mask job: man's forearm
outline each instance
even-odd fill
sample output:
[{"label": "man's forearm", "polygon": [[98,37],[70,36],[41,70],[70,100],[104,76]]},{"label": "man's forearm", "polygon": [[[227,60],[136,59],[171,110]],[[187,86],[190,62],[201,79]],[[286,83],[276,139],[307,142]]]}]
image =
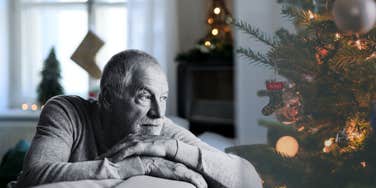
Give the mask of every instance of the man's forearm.
[{"label": "man's forearm", "polygon": [[215,151],[208,150],[187,144],[183,142],[179,141],[177,154],[175,160],[182,163],[195,170],[201,173],[207,179],[209,187],[213,187],[244,188],[242,187],[257,188],[262,187],[261,180],[254,167],[247,161],[237,156]]},{"label": "man's forearm", "polygon": [[45,162],[43,161],[35,163],[31,165],[23,171],[18,181],[17,187],[28,187],[28,186],[44,184],[53,182],[70,181],[89,179],[125,179],[132,176],[140,175],[144,174],[144,170],[141,163],[140,159],[134,158],[130,158],[120,164],[115,164],[106,159],[102,160],[88,161],[69,163],[70,162]]}]

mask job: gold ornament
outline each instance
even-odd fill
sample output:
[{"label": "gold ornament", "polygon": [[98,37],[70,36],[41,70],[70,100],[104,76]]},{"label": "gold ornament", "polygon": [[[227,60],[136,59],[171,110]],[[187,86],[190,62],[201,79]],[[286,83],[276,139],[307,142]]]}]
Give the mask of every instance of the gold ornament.
[{"label": "gold ornament", "polygon": [[293,157],[298,153],[299,145],[297,141],[294,137],[288,136],[284,136],[280,138],[279,138],[276,144],[276,151],[280,153],[285,156],[289,157]]}]

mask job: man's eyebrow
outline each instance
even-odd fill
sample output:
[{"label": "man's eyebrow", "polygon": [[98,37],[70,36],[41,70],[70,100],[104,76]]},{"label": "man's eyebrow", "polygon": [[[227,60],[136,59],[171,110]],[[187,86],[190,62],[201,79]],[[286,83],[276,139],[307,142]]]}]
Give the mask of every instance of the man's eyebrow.
[{"label": "man's eyebrow", "polygon": [[142,86],[138,88],[137,91],[140,91],[145,90],[151,94],[153,93],[149,88],[145,86]]},{"label": "man's eyebrow", "polygon": [[[143,87],[139,87],[137,90],[137,91],[144,90],[145,90],[149,93],[153,95],[155,94],[151,91],[151,89],[146,86],[141,86]],[[168,90],[164,92],[163,91],[162,95],[168,95],[169,91],[168,93]]]}]

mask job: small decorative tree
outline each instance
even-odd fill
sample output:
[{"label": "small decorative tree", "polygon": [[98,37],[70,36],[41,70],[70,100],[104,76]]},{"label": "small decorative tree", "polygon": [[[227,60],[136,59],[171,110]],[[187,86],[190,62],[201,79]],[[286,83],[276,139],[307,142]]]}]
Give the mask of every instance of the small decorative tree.
[{"label": "small decorative tree", "polygon": [[231,27],[232,17],[225,4],[225,0],[211,0],[211,2],[208,13],[207,22],[208,30],[206,35],[197,42],[194,48],[186,52],[179,53],[176,58],[177,61],[206,61],[214,59],[218,59],[225,60],[229,62],[233,62],[233,41]]},{"label": "small decorative tree", "polygon": [[54,96],[59,95],[64,93],[63,88],[59,82],[59,80],[61,77],[60,71],[61,72],[58,60],[56,58],[55,52],[54,48],[52,48],[49,53],[48,57],[44,62],[44,66],[42,72],[41,70],[42,79],[39,85],[37,90],[38,94],[38,101],[40,105],[44,105],[47,101],[50,98]]}]

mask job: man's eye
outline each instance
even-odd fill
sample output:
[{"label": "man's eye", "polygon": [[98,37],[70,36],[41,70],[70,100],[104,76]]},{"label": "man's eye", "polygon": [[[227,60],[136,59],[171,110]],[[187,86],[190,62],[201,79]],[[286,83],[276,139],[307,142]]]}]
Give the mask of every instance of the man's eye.
[{"label": "man's eye", "polygon": [[167,96],[163,96],[159,99],[162,99],[160,100],[164,102],[167,101],[168,97]]},{"label": "man's eye", "polygon": [[152,97],[151,94],[144,90],[141,90],[138,95],[138,97],[139,99],[144,101],[149,100],[151,100]]},{"label": "man's eye", "polygon": [[150,100],[151,99],[151,95],[147,94],[140,94],[139,97],[141,100]]}]

